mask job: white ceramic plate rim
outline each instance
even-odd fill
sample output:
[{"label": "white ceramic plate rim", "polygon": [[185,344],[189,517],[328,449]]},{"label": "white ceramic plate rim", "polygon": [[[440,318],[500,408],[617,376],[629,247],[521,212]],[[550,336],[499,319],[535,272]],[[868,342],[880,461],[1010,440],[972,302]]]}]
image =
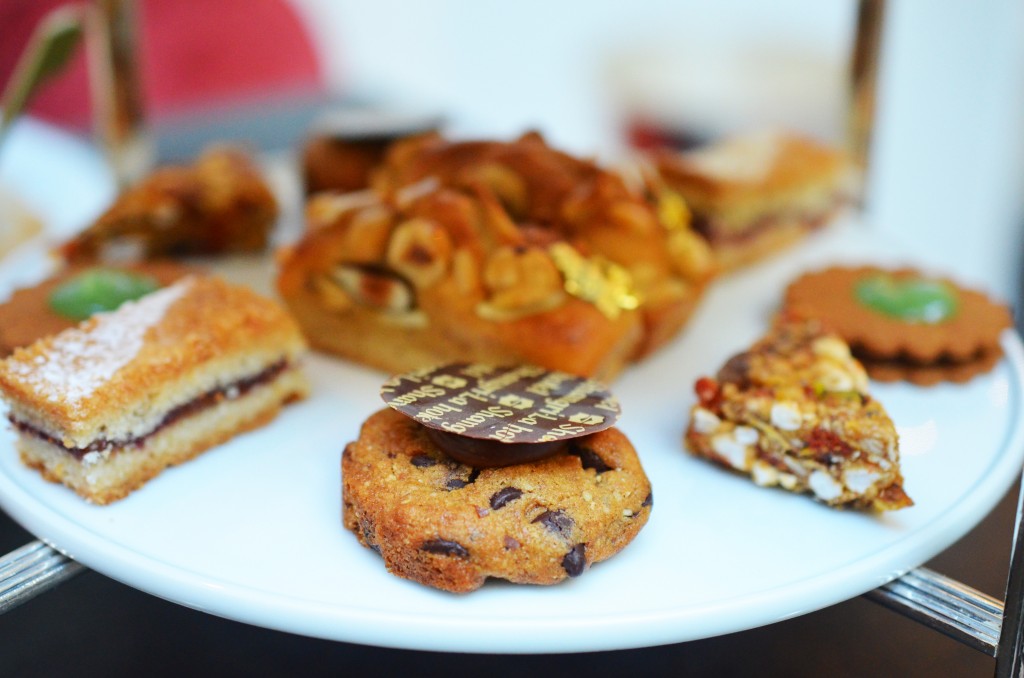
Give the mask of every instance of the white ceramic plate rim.
[{"label": "white ceramic plate rim", "polygon": [[[1013,482],[1024,458],[1024,421],[1018,418],[1010,429],[1001,454],[992,463],[983,477],[962,497],[932,522],[896,543],[867,554],[834,571],[801,582],[710,604],[626,614],[612,610],[604,615],[581,619],[570,615],[520,620],[497,618],[489,622],[478,617],[405,615],[365,608],[322,605],[265,592],[169,565],[108,541],[58,513],[22,489],[5,474],[0,474],[0,503],[19,523],[80,562],[126,584],[196,609],[256,625],[318,637],[382,646],[445,651],[508,652],[575,652],[649,646],[703,638],[767,624],[807,613],[864,593],[916,567],[961,537],[992,509]],[[1007,332],[1002,343],[1012,375],[1012,399],[1019,407],[1024,376],[1024,349],[1017,334]]]},{"label": "white ceramic plate rim", "polygon": [[[528,618],[504,618],[498,608],[491,617],[467,598],[464,615],[457,604],[444,613],[405,613],[352,604],[317,603],[305,597],[264,590],[168,562],[116,542],[45,502],[46,492],[38,496],[9,475],[0,471],[0,505],[32,532],[91,568],[139,589],[200,610],[265,627],[331,639],[402,648],[468,652],[568,652],[640,647],[689,640],[742,630],[796,616],[859,595],[924,562],[966,533],[991,510],[1017,477],[1024,454],[1024,418],[1014,416],[1023,410],[1024,350],[1017,334],[1008,331],[1002,340],[1006,358],[1001,364],[1009,383],[1008,421],[998,450],[978,477],[929,521],[896,541],[863,551],[842,566],[792,583],[772,586],[749,593],[689,605],[650,604],[629,612],[617,608],[583,617],[569,608]],[[97,158],[51,130],[30,123],[11,139],[23,163],[40,162],[39,158],[81,159],[63,166],[72,176],[76,166],[83,189],[94,195],[110,187],[96,179]],[[34,259],[29,247],[14,266],[25,270]],[[300,576],[303,563],[301,554],[294,554],[292,576]],[[74,226],[69,217],[54,215],[60,231]],[[545,600],[559,600],[559,586],[547,592]],[[349,540],[345,548],[361,549],[350,535],[339,536]],[[345,581],[346,572],[339,570],[338,581]],[[48,196],[40,195],[42,207]]]}]

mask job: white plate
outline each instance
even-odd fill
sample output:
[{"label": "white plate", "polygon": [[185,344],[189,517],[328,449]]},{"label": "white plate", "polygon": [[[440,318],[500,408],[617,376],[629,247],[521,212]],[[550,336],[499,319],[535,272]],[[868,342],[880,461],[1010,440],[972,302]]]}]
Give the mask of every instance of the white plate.
[{"label": "white plate", "polygon": [[[693,400],[691,384],[761,334],[786,282],[799,272],[835,260],[876,260],[885,248],[862,227],[847,220],[792,253],[715,284],[683,336],[653,358],[629,371],[614,387],[625,411],[620,425],[636,445],[656,492],[651,520],[630,547],[576,579],[551,587],[516,586],[494,581],[463,597],[444,593],[387,575],[379,556],[361,546],[340,523],[340,453],[366,416],[382,405],[376,394],[383,375],[323,356],[309,358],[313,397],[288,408],[278,420],[163,474],[126,499],[107,507],[90,506],[61,486],[48,483],[18,462],[11,431],[0,432],[0,503],[18,522],[91,568],[150,593],[224,617],[310,636],[402,648],[478,652],[566,652],[649,646],[733,632],[798,615],[856,596],[927,560],[964,534],[993,507],[1016,478],[1024,452],[1021,418],[1024,352],[1015,333],[1003,337],[1007,357],[993,371],[966,384],[923,389],[905,385],[874,385],[874,394],[889,410],[901,433],[906,487],[916,506],[884,516],[829,509],[804,496],[758,487],[746,479],[686,455],[680,447],[685,415]],[[0,264],[0,281],[24,273],[11,261]],[[247,269],[236,260],[229,273],[261,277],[266,268]]]}]

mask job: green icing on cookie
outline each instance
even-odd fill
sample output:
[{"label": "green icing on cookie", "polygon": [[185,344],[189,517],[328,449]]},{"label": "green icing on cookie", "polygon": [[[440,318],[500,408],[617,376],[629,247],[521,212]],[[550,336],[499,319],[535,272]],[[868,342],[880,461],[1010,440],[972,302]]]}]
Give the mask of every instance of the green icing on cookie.
[{"label": "green icing on cookie", "polygon": [[854,293],[858,302],[873,311],[911,323],[936,324],[944,322],[952,318],[959,309],[959,300],[956,290],[946,283],[917,277],[907,278],[897,278],[884,272],[863,278],[856,283]]},{"label": "green icing on cookie", "polygon": [[49,306],[59,314],[73,320],[83,320],[98,312],[114,310],[127,301],[137,299],[158,289],[159,283],[151,277],[125,271],[101,268],[94,268],[85,271],[62,284],[53,291],[49,298]]}]

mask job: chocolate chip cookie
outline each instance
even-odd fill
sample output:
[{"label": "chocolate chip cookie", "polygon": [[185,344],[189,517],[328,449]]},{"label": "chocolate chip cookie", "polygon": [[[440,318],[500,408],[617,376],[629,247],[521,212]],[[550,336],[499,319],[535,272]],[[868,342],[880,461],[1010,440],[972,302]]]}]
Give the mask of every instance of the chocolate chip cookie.
[{"label": "chocolate chip cookie", "polygon": [[539,461],[497,468],[475,468],[455,461],[437,448],[422,425],[392,409],[383,409],[365,421],[358,439],[347,446],[342,457],[343,521],[362,543],[380,554],[391,573],[449,592],[468,592],[479,588],[489,576],[525,584],[553,584],[582,574],[594,563],[607,559],[625,547],[648,521],[652,504],[651,485],[629,440],[613,427],[570,442],[563,451]]}]

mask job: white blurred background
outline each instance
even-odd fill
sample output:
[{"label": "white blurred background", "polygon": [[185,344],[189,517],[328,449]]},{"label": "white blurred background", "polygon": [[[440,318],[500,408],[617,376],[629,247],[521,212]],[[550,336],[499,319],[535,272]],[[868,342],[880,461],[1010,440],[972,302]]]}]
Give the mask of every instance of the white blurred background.
[{"label": "white blurred background", "polygon": [[[511,138],[528,129],[540,129],[557,147],[611,161],[621,158],[629,140],[650,139],[651,130],[700,139],[752,127],[787,126],[836,142],[843,138],[849,63],[859,0],[717,0],[572,0],[499,3],[459,0],[224,0],[201,4],[167,0],[129,0],[140,10],[139,53],[147,112],[163,162],[181,160],[197,153],[200,143],[215,139],[256,140],[258,147],[296,148],[313,113],[324,108],[362,102],[443,115],[455,135]],[[886,5],[875,135],[867,198],[868,221],[873,229],[915,248],[935,268],[1015,302],[1018,297],[1024,216],[1024,3],[1019,0],[889,0]],[[65,79],[41,94],[32,113],[87,134],[90,120],[85,58],[78,58]],[[0,0],[0,81],[10,69],[39,16],[67,0]]]},{"label": "white blurred background", "polygon": [[[414,3],[397,0],[293,0],[315,35],[330,88],[394,105],[443,112],[459,134],[512,136],[530,127],[543,131],[554,144],[584,154],[612,158],[623,150],[623,121],[646,116],[706,133],[764,124],[793,126],[829,139],[842,135],[847,65],[855,23],[856,2],[721,0],[714,3],[691,0],[484,3],[465,0],[427,0]],[[1016,0],[895,0],[887,6],[868,201],[870,226],[920,248],[922,256],[939,268],[1013,301],[1018,295],[1024,216],[1024,4]]]}]

